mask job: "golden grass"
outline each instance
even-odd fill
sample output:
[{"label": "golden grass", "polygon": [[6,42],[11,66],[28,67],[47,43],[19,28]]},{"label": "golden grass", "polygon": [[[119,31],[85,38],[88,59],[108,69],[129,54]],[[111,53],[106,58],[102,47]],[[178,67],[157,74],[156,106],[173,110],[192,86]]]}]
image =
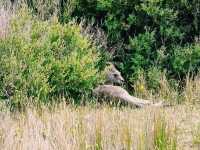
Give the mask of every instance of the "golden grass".
[{"label": "golden grass", "polygon": [[186,80],[186,85],[184,89],[183,96],[186,103],[191,104],[198,104],[200,101],[200,76],[198,75],[194,77],[194,79],[189,78],[188,76]]},{"label": "golden grass", "polygon": [[193,144],[197,146],[199,150],[200,148],[200,123],[193,132]]},{"label": "golden grass", "polygon": [[0,39],[3,38],[5,38],[7,36],[9,28],[9,24],[10,14],[9,16],[10,13],[4,9],[0,7]]},{"label": "golden grass", "polygon": [[[119,108],[104,106],[101,107],[81,106],[77,108],[63,104],[52,109],[42,108],[29,108],[25,113],[12,113],[8,111],[2,110],[0,114],[0,145],[1,149],[10,150],[44,149],[49,150],[53,149],[60,150],[72,149],[76,150],[78,149],[83,150],[87,149],[106,150],[119,150],[123,149],[128,150],[136,149],[140,150],[151,149],[161,149],[162,144],[169,144],[165,149],[173,149],[172,147],[179,149],[194,149],[196,148],[193,141],[193,130],[200,122],[199,116],[200,114],[200,110],[190,107],[182,106],[178,106],[170,108],[161,109],[155,108],[136,109],[126,108]],[[175,146],[173,146],[173,142],[175,142]]]}]

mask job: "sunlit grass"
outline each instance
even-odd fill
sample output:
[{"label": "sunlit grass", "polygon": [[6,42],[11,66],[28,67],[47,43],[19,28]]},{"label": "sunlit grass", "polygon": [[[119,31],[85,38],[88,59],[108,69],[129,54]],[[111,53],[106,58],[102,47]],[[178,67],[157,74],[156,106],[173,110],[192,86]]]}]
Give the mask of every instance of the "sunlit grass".
[{"label": "sunlit grass", "polygon": [[[17,113],[18,112],[12,113],[6,110],[6,109],[0,113],[0,121],[2,122],[0,125],[0,145],[1,149],[14,149],[18,150],[29,149],[33,147],[36,149],[77,149],[84,150],[88,149],[105,150],[120,149],[131,150],[135,149],[142,150],[150,149],[165,150],[169,150],[182,149],[184,146],[184,139],[188,136],[181,137],[183,133],[188,133],[185,129],[183,120],[186,120],[186,125],[189,121],[190,126],[187,130],[193,130],[193,123],[189,120],[192,119],[194,114],[200,114],[200,112],[196,110],[187,108],[183,106],[181,107],[171,108],[163,110],[163,109],[148,108],[144,109],[118,108],[107,106],[78,106],[78,107],[62,104],[50,109],[46,107],[35,108],[37,107],[27,108],[25,112]],[[193,140],[192,137],[190,143],[193,144]]]},{"label": "sunlit grass", "polygon": [[160,117],[155,120],[154,125],[154,148],[157,150],[176,150],[177,148],[176,129],[175,131],[176,128],[174,126],[173,128],[168,125],[166,121],[164,115],[163,118],[160,118]]},{"label": "sunlit grass", "polygon": [[196,147],[200,148],[200,123],[195,130],[193,132],[193,143]]}]

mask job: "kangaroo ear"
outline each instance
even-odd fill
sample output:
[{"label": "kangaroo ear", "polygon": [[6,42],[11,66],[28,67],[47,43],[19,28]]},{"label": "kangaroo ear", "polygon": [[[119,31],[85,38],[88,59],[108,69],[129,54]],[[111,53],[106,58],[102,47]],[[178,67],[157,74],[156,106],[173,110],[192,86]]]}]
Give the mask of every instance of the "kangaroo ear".
[{"label": "kangaroo ear", "polygon": [[116,70],[116,69],[113,63],[109,62],[106,63],[108,70],[112,71]]},{"label": "kangaroo ear", "polygon": [[106,64],[107,66],[111,66],[115,68],[115,65],[111,62],[107,62]]},{"label": "kangaroo ear", "polygon": [[111,62],[107,62],[106,65],[113,65],[113,63]]}]

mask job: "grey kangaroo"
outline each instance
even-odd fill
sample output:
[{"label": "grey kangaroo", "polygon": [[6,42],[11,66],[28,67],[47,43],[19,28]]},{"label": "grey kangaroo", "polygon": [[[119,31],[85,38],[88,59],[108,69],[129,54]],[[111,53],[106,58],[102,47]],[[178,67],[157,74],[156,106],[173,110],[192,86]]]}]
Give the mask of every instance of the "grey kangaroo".
[{"label": "grey kangaroo", "polygon": [[120,86],[124,82],[124,78],[121,75],[121,74],[115,67],[112,63],[109,63],[109,65],[106,69],[106,81],[104,85],[101,85],[94,89],[93,91],[95,95],[103,97],[106,97],[119,100],[122,102],[127,102],[131,105],[141,108],[147,106],[162,106],[162,102],[156,103],[155,104],[152,102],[148,100],[144,100],[130,95],[125,89]]}]

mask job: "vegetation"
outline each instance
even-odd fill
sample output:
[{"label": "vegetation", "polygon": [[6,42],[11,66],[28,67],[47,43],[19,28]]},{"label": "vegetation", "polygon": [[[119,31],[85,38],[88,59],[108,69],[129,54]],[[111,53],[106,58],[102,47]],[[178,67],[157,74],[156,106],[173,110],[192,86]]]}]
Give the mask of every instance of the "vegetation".
[{"label": "vegetation", "polygon": [[56,18],[50,21],[40,21],[33,17],[25,10],[20,10],[21,12],[13,18],[12,18],[10,30],[11,34],[5,38],[1,39],[0,44],[1,59],[0,64],[1,71],[0,82],[0,89],[1,97],[11,98],[11,95],[14,102],[17,99],[22,99],[26,97],[36,99],[40,101],[48,101],[59,96],[68,96],[74,98],[74,100],[79,100],[81,95],[86,95],[97,85],[103,81],[103,75],[100,71],[100,68],[103,64],[100,53],[97,47],[92,44],[87,38],[82,36],[78,25],[70,23],[63,25],[57,22]]},{"label": "vegetation", "polygon": [[[196,119],[196,116],[200,114],[199,109],[194,109],[186,107],[178,107],[166,110],[150,109],[136,110],[128,108],[112,108],[105,105],[97,108],[95,105],[83,107],[83,106],[75,108],[74,106],[61,103],[59,105],[47,108],[46,106],[30,108],[29,106],[25,112],[12,114],[9,110],[5,109],[0,113],[0,117],[2,124],[0,124],[0,143],[1,149],[14,149],[19,150],[24,149],[28,149],[34,146],[35,149],[90,149],[124,149],[129,150],[133,149],[144,150],[149,149],[154,150],[173,150],[177,149],[186,150],[195,149],[195,145],[193,145],[193,139],[188,139],[189,136],[193,136],[191,131],[197,131],[193,127],[198,125],[198,122],[191,120]],[[189,126],[184,126],[186,124]]]},{"label": "vegetation", "polygon": [[[98,150],[109,149],[136,149],[140,150],[153,149],[158,150],[199,149],[200,140],[199,119],[200,75],[199,71],[200,63],[200,4],[199,0],[105,0],[12,0],[8,1],[0,0],[0,122],[0,145],[1,149],[40,149],[94,149]],[[145,108],[141,110],[135,110],[128,107],[105,104],[90,103],[94,98],[91,91],[97,86],[105,82],[105,68],[108,61],[112,61],[121,72],[126,81],[123,87],[135,96],[153,100],[165,100],[172,104],[186,104],[165,108]],[[72,104],[85,104],[76,106]]]},{"label": "vegetation", "polygon": [[[162,77],[166,78],[166,82],[171,89],[175,89],[179,96],[184,88],[186,79],[197,75],[200,62],[200,48],[199,39],[200,27],[199,2],[195,0],[192,1],[182,0],[176,2],[172,1],[159,0],[131,1],[127,0],[123,1],[103,0],[86,1],[80,0],[59,0],[53,1],[49,0],[42,3],[37,0],[25,0],[16,2],[12,1],[12,7],[17,9],[17,15],[11,18],[11,28],[7,37],[2,39],[0,44],[1,52],[1,97],[5,97],[5,91],[10,92],[10,89],[15,89],[13,95],[20,97],[33,97],[43,101],[60,96],[80,99],[84,95],[90,95],[90,90],[103,81],[101,73],[105,66],[105,62],[109,60],[114,62],[121,71],[127,82],[129,91],[134,91],[136,95],[142,95],[142,89],[139,93],[140,86],[150,91],[154,94],[159,92],[163,85],[161,84]],[[141,80],[141,76],[145,82],[145,86],[137,82]],[[8,6],[8,2],[1,2],[2,5]],[[112,57],[108,57],[108,51]],[[162,94],[161,98],[166,98]]]},{"label": "vegetation", "polygon": [[[160,119],[155,120],[154,131],[154,139],[155,149],[159,150],[163,150],[167,149],[172,150],[176,150],[177,148],[177,141],[176,136],[175,132],[176,133],[175,129],[172,130],[175,130],[170,132],[171,128],[170,129],[168,128],[166,123],[164,119],[162,118],[158,118]],[[173,135],[170,135],[171,134]]]},{"label": "vegetation", "polygon": [[[159,92],[162,87],[162,77],[166,78],[166,84],[169,84],[169,89],[175,89],[180,96],[183,88],[184,89],[186,78],[194,77],[198,72],[200,52],[199,37],[199,3],[194,0],[190,3],[187,1],[180,1],[176,2],[160,0],[133,1],[116,1],[108,0],[98,1],[66,0],[54,1],[46,1],[42,3],[36,0],[28,0],[24,2],[19,1],[11,6],[18,9],[15,16],[10,17],[10,26],[9,33],[6,38],[2,38],[0,43],[1,63],[1,70],[0,94],[2,98],[10,97],[9,92],[15,97],[32,98],[41,101],[48,101],[53,98],[62,97],[77,98],[75,101],[86,95],[90,95],[91,89],[103,81],[101,73],[105,65],[105,61],[109,60],[114,61],[123,74],[126,79],[129,91],[134,91],[136,95],[140,95],[144,98],[144,88],[154,94]],[[8,2],[1,1],[2,6],[8,6]],[[106,36],[97,35],[100,30]],[[107,52],[111,53],[112,57],[108,57]],[[143,79],[146,83],[140,83]],[[163,92],[160,96],[164,98]],[[180,99],[175,99],[180,102]]]},{"label": "vegetation", "polygon": [[173,108],[163,109],[156,109],[152,108],[144,109],[131,109],[126,107],[122,108],[115,108],[104,105],[100,106],[95,105],[91,105],[75,107],[72,105],[66,105],[66,103],[61,103],[58,105],[52,105],[47,108],[45,104],[38,107],[28,107],[24,113],[11,113],[8,109],[1,106],[0,119],[2,123],[0,125],[0,143],[1,149],[8,149],[25,150],[33,147],[37,149],[107,149],[130,149],[147,150],[145,149],[170,150],[178,149],[185,150],[193,150],[199,148],[199,120],[197,117],[200,113],[199,108],[184,106],[177,106]]},{"label": "vegetation", "polygon": [[199,124],[197,128],[194,132],[193,135],[193,144],[198,145],[199,147],[200,141],[200,129]]},{"label": "vegetation", "polygon": [[[188,51],[190,51],[189,57],[194,54],[198,53],[199,49],[198,39],[200,31],[199,23],[200,17],[199,12],[200,4],[198,0],[191,0],[193,1],[185,0],[174,1],[168,0],[147,0],[143,1],[139,0],[132,1],[128,0],[120,1],[122,0],[95,0],[91,1],[87,0],[62,0],[58,1],[46,1],[42,6],[46,7],[49,6],[45,11],[53,10],[57,9],[57,13],[59,17],[60,22],[64,23],[68,22],[72,19],[82,20],[84,18],[89,22],[93,22],[105,31],[108,37],[108,49],[114,48],[116,52],[114,55],[113,60],[119,63],[119,66],[123,72],[127,79],[138,78],[138,71],[146,71],[155,66],[161,71],[167,70],[167,74],[169,78],[184,78],[188,72],[197,71],[199,65],[198,61],[187,62],[181,57],[177,60],[175,59],[177,55],[183,56]],[[27,0],[28,5],[36,15],[45,14],[44,10],[41,9],[37,0]],[[178,66],[179,70],[175,70]],[[164,55],[159,56],[160,53]],[[183,68],[180,67],[187,67]]]}]

